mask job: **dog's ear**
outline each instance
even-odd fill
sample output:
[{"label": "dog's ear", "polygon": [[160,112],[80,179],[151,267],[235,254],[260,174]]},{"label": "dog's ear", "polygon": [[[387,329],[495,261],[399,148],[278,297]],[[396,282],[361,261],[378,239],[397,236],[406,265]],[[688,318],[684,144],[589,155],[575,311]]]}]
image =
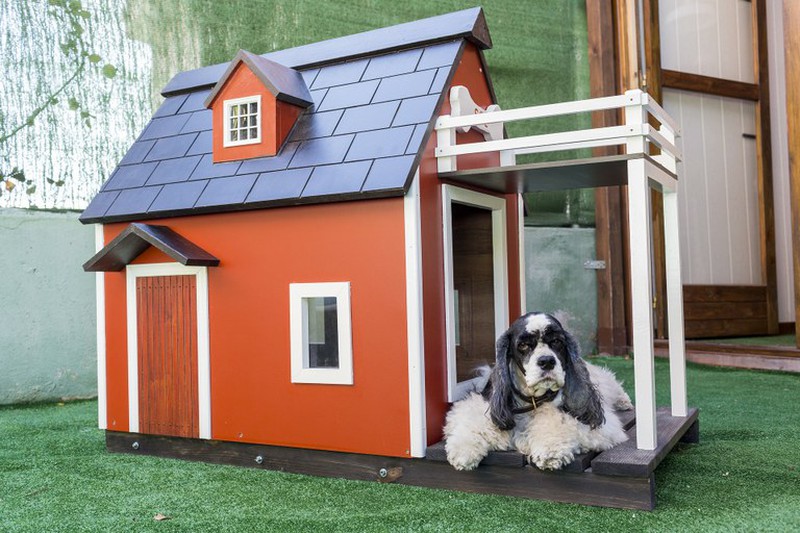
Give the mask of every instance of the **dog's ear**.
[{"label": "dog's ear", "polygon": [[514,416],[512,411],[513,401],[513,392],[511,386],[512,375],[510,366],[512,354],[511,339],[511,328],[498,339],[496,346],[496,362],[490,380],[490,386],[486,388],[489,393],[489,410],[492,421],[499,429],[508,430],[515,428]]},{"label": "dog's ear", "polygon": [[563,399],[562,409],[581,422],[587,424],[593,429],[603,424],[605,420],[600,396],[595,387],[591,382],[587,366],[580,356],[577,342],[569,333],[565,332],[566,340],[566,356],[565,383],[562,389]]}]

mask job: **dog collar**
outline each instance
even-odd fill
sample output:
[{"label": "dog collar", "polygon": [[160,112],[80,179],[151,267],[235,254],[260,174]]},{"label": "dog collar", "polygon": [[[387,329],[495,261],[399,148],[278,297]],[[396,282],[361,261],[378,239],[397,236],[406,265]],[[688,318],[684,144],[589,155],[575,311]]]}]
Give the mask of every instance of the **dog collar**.
[{"label": "dog collar", "polygon": [[[553,401],[557,396],[559,391],[548,390],[543,394],[536,397],[523,394],[517,387],[512,379],[510,382],[511,388],[515,396],[529,405],[523,407],[513,408],[511,410],[513,414],[520,414],[529,412],[537,409],[539,405]],[[525,370],[521,363],[515,358],[513,359],[524,376],[526,374]]]}]

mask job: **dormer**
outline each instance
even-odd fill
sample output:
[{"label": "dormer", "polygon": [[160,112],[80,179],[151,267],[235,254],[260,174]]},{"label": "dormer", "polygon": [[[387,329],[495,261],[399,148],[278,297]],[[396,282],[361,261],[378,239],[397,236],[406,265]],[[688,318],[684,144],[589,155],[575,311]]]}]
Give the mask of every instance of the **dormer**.
[{"label": "dormer", "polygon": [[302,75],[297,71],[241,49],[236,55],[205,101],[205,106],[213,111],[213,162],[221,162],[277,155],[295,123],[306,107],[310,106],[313,102]]}]

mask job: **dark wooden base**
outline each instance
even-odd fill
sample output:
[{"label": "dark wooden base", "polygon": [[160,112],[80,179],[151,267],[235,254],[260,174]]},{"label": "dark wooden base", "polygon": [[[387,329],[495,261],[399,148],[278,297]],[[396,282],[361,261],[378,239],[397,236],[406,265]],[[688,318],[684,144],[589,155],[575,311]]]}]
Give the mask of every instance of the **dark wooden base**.
[{"label": "dark wooden base", "polygon": [[[762,370],[771,370],[789,372],[800,372],[800,348],[785,346],[758,346],[714,343],[706,341],[686,341],[686,359],[691,362],[715,366]],[[661,357],[668,357],[668,340],[655,340],[655,355]]]},{"label": "dark wooden base", "polygon": [[470,492],[498,494],[519,497],[607,507],[652,510],[655,506],[654,469],[680,438],[694,442],[698,439],[697,410],[693,409],[686,419],[663,420],[662,414],[658,417],[665,429],[659,432],[659,450],[646,469],[633,469],[634,475],[611,470],[604,475],[595,471],[594,463],[616,449],[590,456],[580,457],[567,469],[555,472],[544,472],[527,464],[523,456],[514,452],[494,453],[474,471],[460,473],[436,456],[437,448],[432,446],[426,459],[410,459],[208,440],[188,439],[106,431],[107,449],[112,452],[141,454],[233,465],[328,477],[394,483]]}]

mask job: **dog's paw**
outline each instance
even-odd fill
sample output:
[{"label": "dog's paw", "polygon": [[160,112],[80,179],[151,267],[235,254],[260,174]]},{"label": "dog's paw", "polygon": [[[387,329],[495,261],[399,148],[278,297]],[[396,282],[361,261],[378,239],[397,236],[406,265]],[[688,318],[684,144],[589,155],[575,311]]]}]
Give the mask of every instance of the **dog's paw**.
[{"label": "dog's paw", "polygon": [[457,470],[473,470],[478,466],[484,457],[477,453],[460,450],[446,449],[448,462]]},{"label": "dog's paw", "polygon": [[557,470],[571,463],[574,459],[574,454],[569,451],[541,452],[533,452],[529,457],[529,461],[541,470]]},{"label": "dog's paw", "polygon": [[470,456],[466,454],[448,454],[447,458],[449,463],[457,470],[466,471],[475,469],[480,463],[483,458],[481,457]]},{"label": "dog's paw", "polygon": [[627,395],[618,398],[613,406],[615,410],[620,411],[627,411],[633,409],[633,405],[630,399]]}]

